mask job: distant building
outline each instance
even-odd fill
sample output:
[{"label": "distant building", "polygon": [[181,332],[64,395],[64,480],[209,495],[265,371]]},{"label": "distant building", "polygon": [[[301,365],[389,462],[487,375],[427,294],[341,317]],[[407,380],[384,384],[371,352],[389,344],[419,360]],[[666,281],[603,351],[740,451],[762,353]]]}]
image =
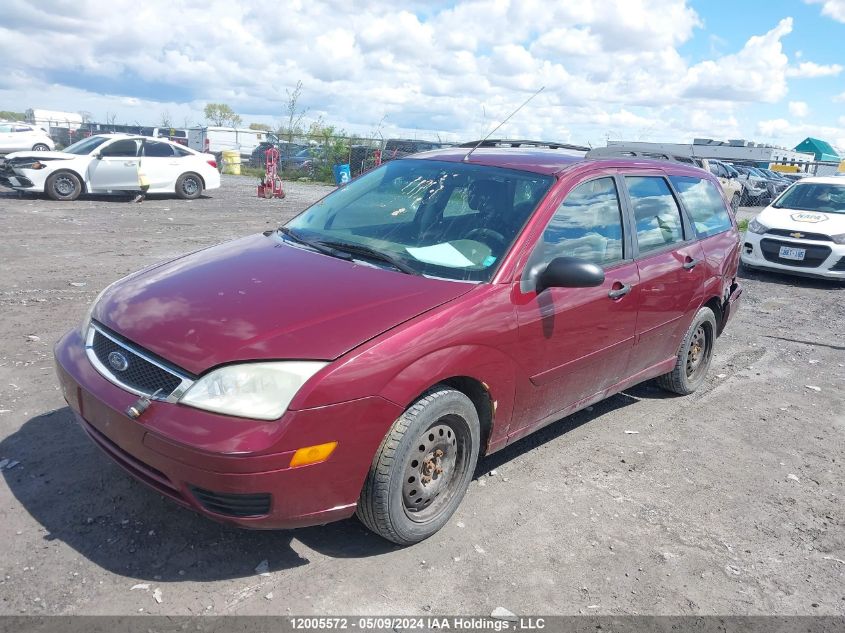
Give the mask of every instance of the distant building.
[{"label": "distant building", "polygon": [[740,139],[724,141],[702,138],[696,138],[692,144],[618,141],[608,141],[608,147],[616,145],[623,145],[629,148],[646,152],[650,151],[674,154],[739,162],[765,167],[773,163],[801,165],[814,162],[815,158],[812,152],[804,152],[788,149],[784,147],[752,142]]},{"label": "distant building", "polygon": [[837,150],[833,148],[830,144],[822,140],[811,137],[808,137],[795,147],[795,151],[808,153],[812,153],[816,161],[826,161],[837,162],[842,158]]},{"label": "distant building", "polygon": [[25,113],[27,122],[47,129],[52,128],[63,128],[71,130],[76,130],[83,124],[83,117],[78,113],[54,111],[39,109],[28,109]]}]

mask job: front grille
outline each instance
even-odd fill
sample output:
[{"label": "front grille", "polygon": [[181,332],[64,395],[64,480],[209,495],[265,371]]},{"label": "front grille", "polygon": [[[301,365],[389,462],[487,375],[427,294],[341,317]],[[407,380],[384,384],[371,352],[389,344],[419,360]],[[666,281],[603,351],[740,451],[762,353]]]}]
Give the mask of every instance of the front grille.
[{"label": "front grille", "polygon": [[[831,255],[831,248],[827,246],[785,241],[763,238],[760,243],[761,249],[765,259],[772,262],[795,267],[814,268],[819,266]],[[801,260],[784,259],[779,256],[779,251],[781,246],[785,246],[793,248],[801,248],[806,250],[805,259]]]},{"label": "front grille", "polygon": [[[94,333],[91,349],[106,373],[106,377],[133,390],[144,394],[151,395],[158,392],[157,397],[164,399],[176,390],[182,382],[182,377],[149,361],[134,351],[129,347],[107,336],[98,329]],[[108,357],[115,352],[119,353],[126,361],[126,368],[122,370],[116,369]]]},{"label": "front grille", "polygon": [[832,241],[831,237],[824,234],[804,232],[802,231],[782,229],[769,229],[765,232],[770,235],[775,235],[785,237],[796,237],[791,234],[797,234],[799,233],[803,236],[799,239],[804,239],[818,241]]},{"label": "front grille", "polygon": [[237,517],[254,517],[268,514],[270,509],[271,495],[267,493],[238,494],[214,492],[191,486],[191,491],[202,506],[208,511],[223,515]]},{"label": "front grille", "polygon": [[843,257],[831,267],[830,270],[836,272],[845,272],[845,257]]}]

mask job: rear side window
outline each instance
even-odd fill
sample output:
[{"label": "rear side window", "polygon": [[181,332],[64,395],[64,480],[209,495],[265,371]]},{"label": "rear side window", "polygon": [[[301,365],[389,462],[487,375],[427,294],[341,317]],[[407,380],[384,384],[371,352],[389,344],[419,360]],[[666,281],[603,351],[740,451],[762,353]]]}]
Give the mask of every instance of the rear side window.
[{"label": "rear side window", "polygon": [[711,236],[731,229],[732,223],[725,204],[719,192],[711,181],[688,176],[670,176],[670,180],[680,195],[681,199],[691,218],[697,234],[701,237]]},{"label": "rear side window", "polygon": [[128,139],[126,140],[118,140],[101,149],[101,156],[120,157],[133,157],[137,156],[138,145],[138,141]]},{"label": "rear side window", "polygon": [[557,257],[577,257],[604,266],[611,265],[623,259],[623,233],[619,198],[614,179],[605,177],[583,183],[574,188],[559,206],[545,230],[528,270],[540,263],[547,263]]},{"label": "rear side window", "polygon": [[173,148],[170,144],[154,141],[145,141],[144,146],[144,157],[171,157],[174,155]]},{"label": "rear side window", "polygon": [[679,207],[665,179],[661,177],[638,177],[626,176],[625,180],[632,203],[635,218],[637,239],[640,254],[662,249],[670,245],[684,241],[683,228]]}]

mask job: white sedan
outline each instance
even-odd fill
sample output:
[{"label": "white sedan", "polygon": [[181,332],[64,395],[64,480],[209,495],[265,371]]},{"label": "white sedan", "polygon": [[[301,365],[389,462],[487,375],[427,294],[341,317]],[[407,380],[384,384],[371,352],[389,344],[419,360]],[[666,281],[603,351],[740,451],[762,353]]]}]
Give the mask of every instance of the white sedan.
[{"label": "white sedan", "polygon": [[55,144],[46,131],[38,127],[22,122],[10,122],[0,121],[0,155],[12,152],[31,150],[36,151],[49,151],[55,149]]},{"label": "white sedan", "polygon": [[746,266],[805,276],[845,280],[845,177],[810,177],[802,179],[791,186],[749,223],[740,259]]},{"label": "white sedan", "polygon": [[0,170],[0,184],[21,191],[45,193],[54,200],[75,200],[81,193],[121,193],[139,191],[139,169],[149,184],[148,193],[173,193],[184,199],[198,198],[204,190],[220,188],[220,176],[213,154],[204,154],[170,141],[139,136],[116,134],[93,135],[69,146],[62,151],[19,152],[8,155]]}]

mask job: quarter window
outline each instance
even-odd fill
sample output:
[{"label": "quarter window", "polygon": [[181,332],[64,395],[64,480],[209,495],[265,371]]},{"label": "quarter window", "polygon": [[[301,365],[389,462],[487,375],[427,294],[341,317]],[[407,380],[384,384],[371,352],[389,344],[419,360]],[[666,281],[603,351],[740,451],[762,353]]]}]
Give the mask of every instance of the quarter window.
[{"label": "quarter window", "polygon": [[684,242],[683,227],[679,207],[665,179],[661,177],[629,177],[625,178],[635,217],[638,247],[641,254],[665,248],[669,245]]},{"label": "quarter window", "polygon": [[546,264],[556,257],[577,257],[604,266],[611,265],[623,259],[623,234],[620,203],[614,179],[605,177],[583,183],[574,188],[556,210],[526,268],[529,272],[541,264]]},{"label": "quarter window", "polygon": [[692,220],[697,234],[702,237],[714,235],[731,229],[732,223],[722,196],[711,181],[692,177],[680,176],[670,176],[670,180],[678,192],[684,205]]}]

